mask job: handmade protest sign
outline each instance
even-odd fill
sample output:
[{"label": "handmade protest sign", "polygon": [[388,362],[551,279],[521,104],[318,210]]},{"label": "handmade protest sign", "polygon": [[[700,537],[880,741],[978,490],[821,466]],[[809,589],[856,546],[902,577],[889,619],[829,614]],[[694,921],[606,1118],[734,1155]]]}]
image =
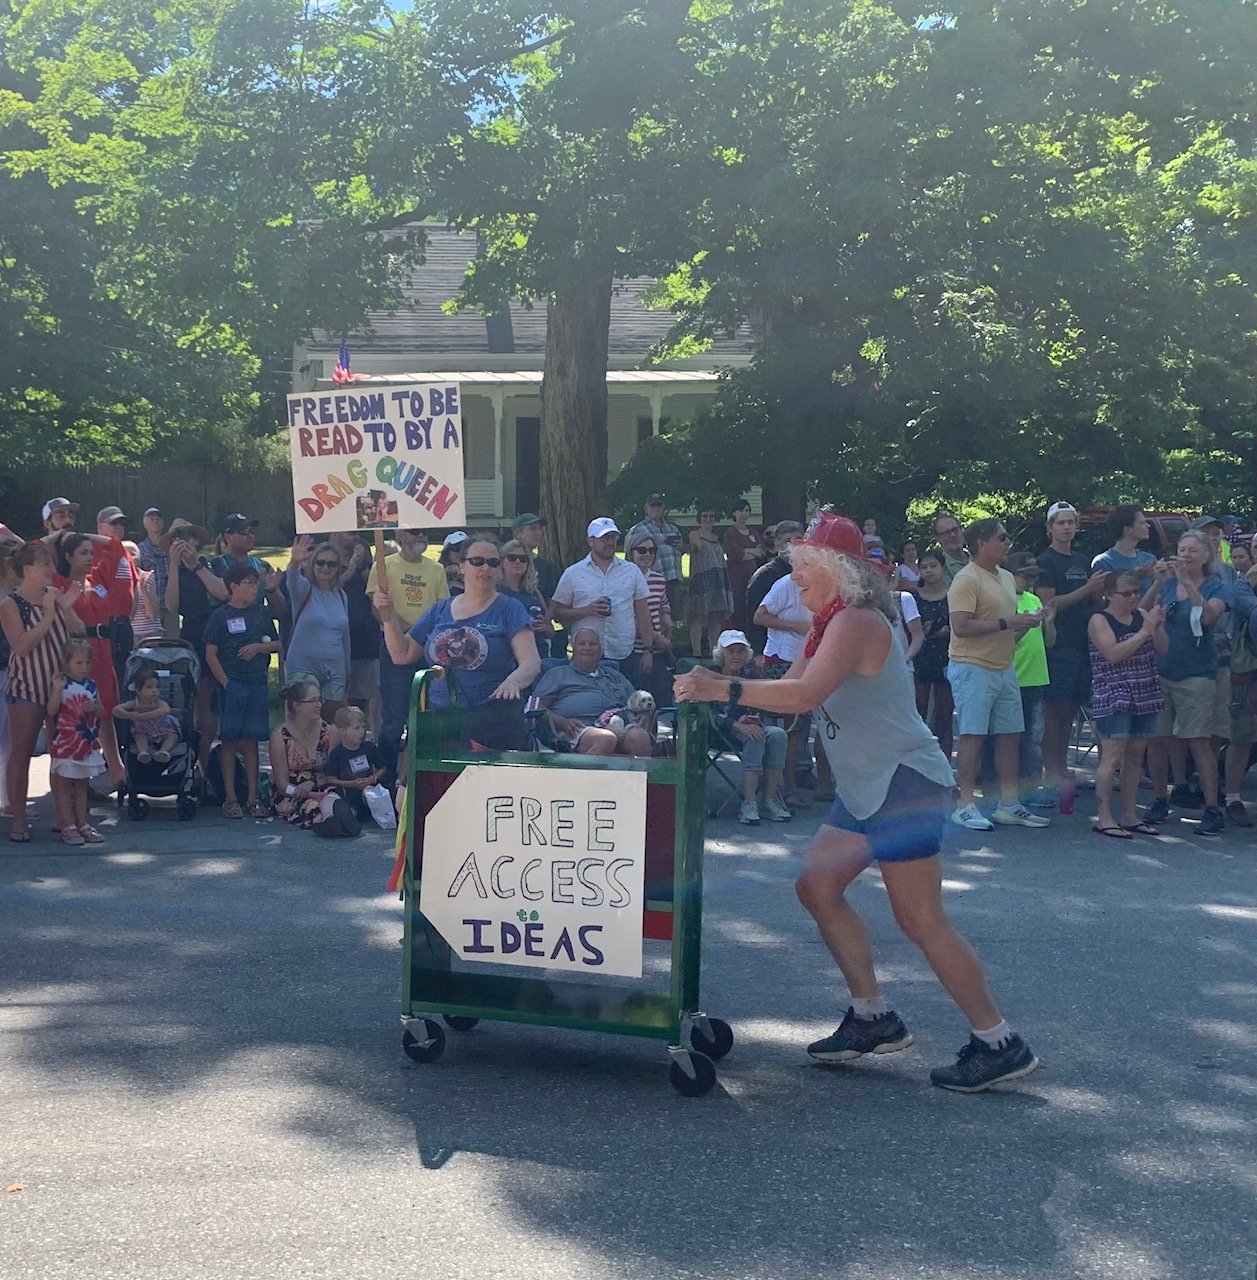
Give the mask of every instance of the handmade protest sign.
[{"label": "handmade protest sign", "polygon": [[468,766],[425,817],[419,908],[456,954],[466,961],[629,977],[641,977],[645,850],[646,775],[642,773],[526,767]]},{"label": "handmade protest sign", "polygon": [[332,391],[288,395],[287,405],[297,533],[317,534],[361,529],[461,527],[466,522],[460,389],[458,384],[351,386]]}]

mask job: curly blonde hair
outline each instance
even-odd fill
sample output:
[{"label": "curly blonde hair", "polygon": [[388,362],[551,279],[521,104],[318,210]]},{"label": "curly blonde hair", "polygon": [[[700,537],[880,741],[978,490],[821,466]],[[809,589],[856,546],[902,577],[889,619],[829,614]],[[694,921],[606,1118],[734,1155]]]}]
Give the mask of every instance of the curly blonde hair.
[{"label": "curly blonde hair", "polygon": [[882,613],[893,625],[897,620],[897,613],[886,578],[879,570],[834,550],[802,543],[791,546],[790,559],[792,564],[812,565],[833,579],[837,595],[841,597],[846,607],[869,608]]}]

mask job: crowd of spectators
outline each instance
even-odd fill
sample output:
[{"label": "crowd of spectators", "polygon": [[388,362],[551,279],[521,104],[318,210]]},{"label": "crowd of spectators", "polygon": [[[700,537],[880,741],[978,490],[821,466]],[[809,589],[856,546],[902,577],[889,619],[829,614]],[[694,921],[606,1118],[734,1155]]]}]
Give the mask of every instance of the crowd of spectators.
[{"label": "crowd of spectators", "polygon": [[[255,553],[257,520],[234,512],[214,532],[151,507],[141,515],[142,539],[126,541],[130,520],[116,505],[98,511],[93,534],[78,531],[78,505],[62,497],[44,504],[42,538],[0,542],[0,629],[7,684],[0,722],[4,802],[13,841],[29,840],[28,771],[42,731],[77,715],[78,738],[55,733],[54,776],[73,781],[58,804],[57,831],[69,844],[99,840],[77,805],[77,779],[97,761],[114,786],[125,777],[114,720],[125,722],[145,761],[170,759],[173,717],[154,689],[126,684],[123,667],[132,648],[178,639],[200,659],[194,716],[199,790],[230,818],[278,816],[325,834],[353,832],[366,815],[361,790],[397,779],[413,674],[424,665],[445,669],[432,701],[467,709],[474,741],[491,749],[523,748],[534,740],[581,753],[645,755],[658,749],[655,709],[670,704],[677,662],[708,662],[727,677],[779,679],[801,655],[814,622],[792,574],[791,549],[803,526],[790,520],[760,531],[743,500],[720,530],[716,508],[703,505],[688,533],[669,520],[664,494],[652,494],[627,534],[605,515],[588,523],[588,555],[564,568],[544,554],[545,521],[524,511],[503,532],[448,531],[433,560],[425,530],[391,530],[384,564],[357,533],[296,538],[282,573]],[[1072,732],[1084,713],[1100,743],[1098,833],[1117,840],[1157,831],[1179,809],[1199,809],[1201,835],[1253,824],[1239,794],[1257,733],[1252,550],[1244,537],[1224,537],[1223,520],[1202,516],[1165,556],[1145,550],[1150,524],[1138,507],[1118,507],[1109,518],[1110,548],[1091,559],[1073,550],[1080,513],[1066,501],[1047,508],[1043,552],[1014,552],[1002,521],[935,516],[932,547],[909,540],[889,550],[873,518],[863,522],[863,558],[886,573],[897,615],[900,656],[913,673],[918,712],[956,767],[955,823],[972,830],[1050,826],[1049,812],[1071,813],[1076,783],[1067,763]],[[786,821],[814,800],[832,800],[832,777],[809,715],[769,718],[714,707],[713,728],[741,761],[740,821]],[[1141,816],[1135,794],[1146,766],[1153,802]],[[277,724],[268,678],[275,660],[282,680]],[[260,744],[267,743],[273,789],[267,795]],[[978,799],[998,792],[988,813]]]}]

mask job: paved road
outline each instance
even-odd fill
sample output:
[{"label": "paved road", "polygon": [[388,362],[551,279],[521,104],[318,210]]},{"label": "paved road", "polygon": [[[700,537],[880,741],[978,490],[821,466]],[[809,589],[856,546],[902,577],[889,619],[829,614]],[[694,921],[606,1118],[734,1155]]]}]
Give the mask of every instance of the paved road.
[{"label": "paved road", "polygon": [[1052,830],[976,836],[948,856],[948,903],[986,960],[1002,1004],[1048,1065],[1015,1091],[970,1098],[931,1089],[926,1073],[963,1043],[965,1027],[891,922],[880,880],[867,874],[853,892],[869,918],[891,996],[917,1035],[912,1050],[849,1069],[811,1066],[800,1046],[835,1025],[845,1002],[831,967],[792,897],[791,879],[814,818],[750,833],[730,822],[713,823],[708,843],[705,1002],[734,1025],[739,1042],[706,1100],[682,1100],[665,1083],[662,1047],[650,1042],[480,1024],[430,1067],[409,1063],[398,1046],[399,905],[381,892],[391,858],[386,837],[324,843],[275,823],[123,821],[100,852],[0,844],[0,1184],[25,1187],[0,1197],[0,1275],[7,1277],[561,1277],[1251,1277],[1257,1257],[1257,844],[1236,833],[1206,844],[1184,823],[1169,839],[1120,845],[1090,835],[1081,812]]}]

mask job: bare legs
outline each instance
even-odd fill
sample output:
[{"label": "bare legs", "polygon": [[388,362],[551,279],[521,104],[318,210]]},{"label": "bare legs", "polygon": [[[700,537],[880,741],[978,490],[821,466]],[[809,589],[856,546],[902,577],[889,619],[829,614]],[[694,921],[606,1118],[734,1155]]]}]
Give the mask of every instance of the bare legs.
[{"label": "bare legs", "polygon": [[[995,734],[995,762],[999,783],[1001,805],[1012,807],[1019,804],[1019,784],[1018,780],[1020,733]],[[958,740],[956,760],[957,782],[959,793],[959,803],[962,807],[974,804],[974,793],[985,735],[973,734],[961,734]]]},{"label": "bare legs", "polygon": [[16,703],[9,705],[10,751],[6,769],[6,785],[12,816],[10,838],[21,841],[28,839],[27,799],[29,783],[29,769],[39,729],[45,718],[45,708]]},{"label": "bare legs", "polygon": [[[976,953],[948,920],[941,899],[941,862],[937,856],[905,862],[883,862],[880,867],[896,921],[907,937],[920,948],[938,978],[974,1028],[994,1027],[1002,1021]],[[871,998],[880,995],[867,927],[845,898],[846,887],[871,863],[867,842],[857,834],[822,825],[807,853],[795,887],[800,900],[814,919],[854,998]]]},{"label": "bare legs", "polygon": [[[1136,808],[1139,783],[1148,740],[1143,738],[1115,739],[1101,738],[1101,759],[1096,771],[1097,827],[1134,826],[1141,822]],[[1112,806],[1112,784],[1119,763],[1121,767],[1119,793],[1120,823],[1115,821]]]}]

